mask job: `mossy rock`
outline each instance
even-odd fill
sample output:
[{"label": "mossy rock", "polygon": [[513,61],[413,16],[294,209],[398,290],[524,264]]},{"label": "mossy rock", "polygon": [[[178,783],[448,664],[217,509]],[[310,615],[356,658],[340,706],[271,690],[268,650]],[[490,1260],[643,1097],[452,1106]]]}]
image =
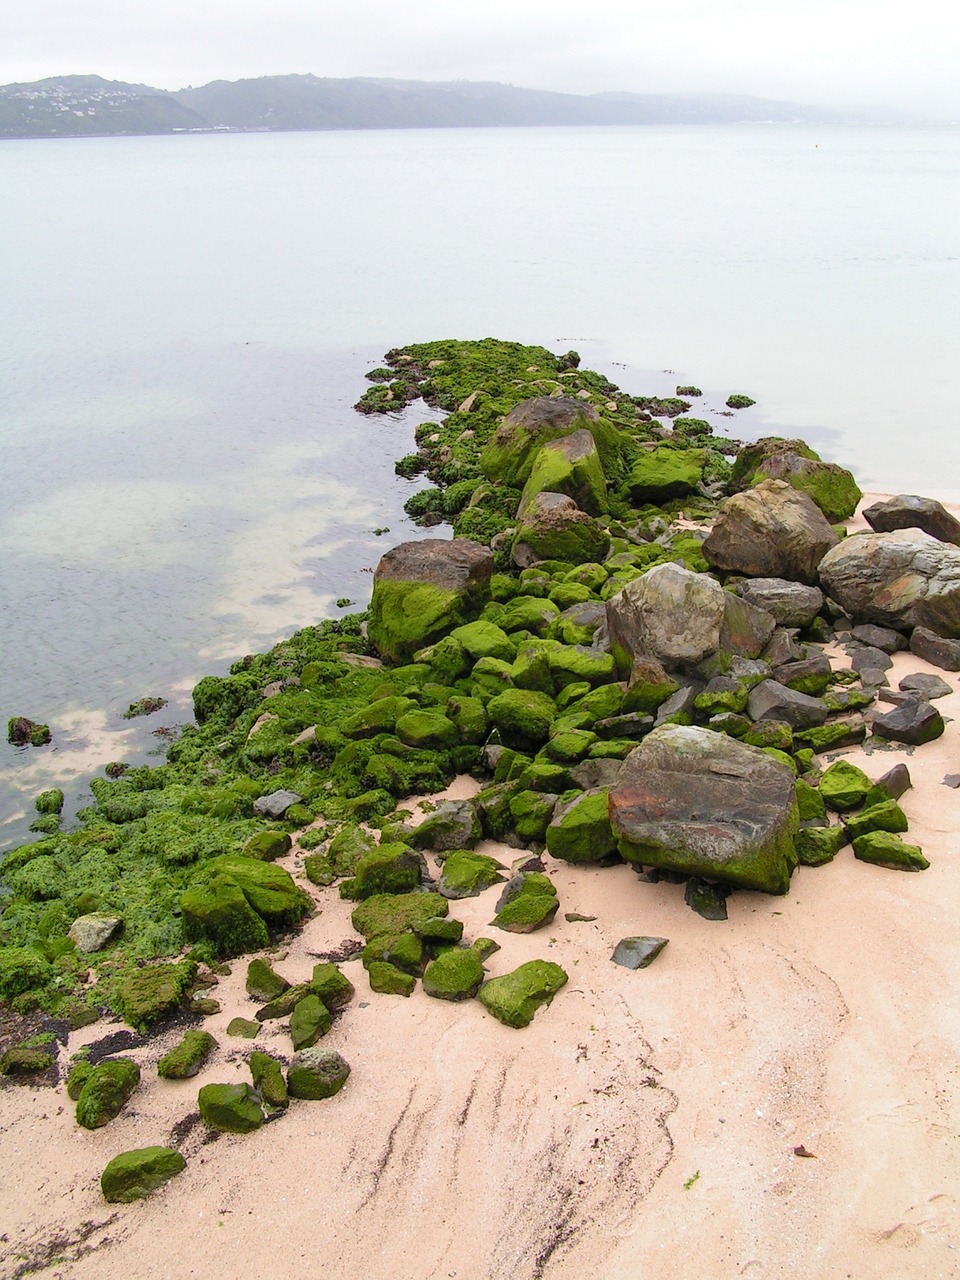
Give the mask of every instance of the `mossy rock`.
[{"label": "mossy rock", "polygon": [[54,1053],[47,1049],[25,1045],[17,1045],[6,1050],[0,1057],[0,1076],[10,1076],[33,1075],[47,1071],[53,1066],[56,1060]]},{"label": "mossy rock", "polygon": [[821,866],[831,861],[848,840],[847,832],[841,824],[830,826],[801,828],[795,840],[795,844],[799,865],[811,867]]},{"label": "mossy rock", "polygon": [[104,1126],[116,1117],[136,1088],[140,1079],[140,1070],[138,1064],[129,1059],[117,1058],[103,1060],[91,1070],[80,1091],[76,1106],[76,1122],[86,1129],[94,1129]]},{"label": "mossy rock", "polygon": [[345,1006],[353,997],[355,990],[351,982],[342,973],[336,964],[329,962],[323,962],[314,966],[309,985],[310,992],[319,997],[331,1013]]},{"label": "mossy rock", "polygon": [[581,509],[594,516],[603,514],[607,509],[606,481],[595,441],[589,431],[581,429],[545,444],[534,454],[530,472],[520,498],[519,511],[524,511],[538,493],[545,492],[564,494],[573,499]]},{"label": "mossy rock", "polygon": [[0,947],[0,998],[11,999],[30,991],[39,990],[46,986],[53,975],[53,968],[44,956],[32,947],[20,946]]},{"label": "mossy rock", "polygon": [[243,848],[243,856],[257,859],[262,861],[271,862],[283,856],[290,851],[292,844],[290,836],[285,832],[267,830],[257,833],[248,840]]},{"label": "mossy rock", "polygon": [[547,829],[554,812],[557,800],[557,795],[529,790],[521,790],[512,795],[508,802],[508,807],[517,836],[526,843],[534,842],[539,843],[544,841]]},{"label": "mossy rock", "polygon": [[256,1039],[261,1029],[261,1023],[238,1016],[230,1020],[226,1029],[226,1034],[231,1037],[252,1040]]},{"label": "mossy rock", "polygon": [[897,834],[883,831],[872,831],[858,837],[853,843],[854,854],[860,860],[891,869],[907,871],[918,871],[927,869],[930,865],[919,846],[908,844],[901,840]]},{"label": "mossy rock", "polygon": [[303,861],[304,873],[309,882],[318,887],[327,887],[336,881],[337,876],[327,855],[319,853],[306,854]]},{"label": "mossy rock", "polygon": [[313,1046],[317,1040],[327,1033],[332,1025],[332,1018],[329,1011],[317,995],[309,994],[299,1001],[291,1014],[289,1027],[294,1049],[299,1050]]},{"label": "mossy rock", "polygon": [[558,794],[569,790],[572,785],[569,769],[565,766],[539,756],[524,770],[519,779],[519,785],[524,789],[546,793]]},{"label": "mossy rock", "polygon": [[286,1083],[283,1074],[283,1063],[269,1054],[259,1051],[253,1051],[248,1060],[254,1089],[259,1094],[264,1105],[274,1110],[286,1109],[289,1099]]},{"label": "mossy rock", "polygon": [[78,1101],[83,1088],[94,1069],[94,1065],[85,1058],[79,1058],[72,1065],[66,1079],[66,1092],[69,1099],[74,1102]]},{"label": "mossy rock", "polygon": [[255,1017],[258,1023],[285,1018],[291,1015],[296,1006],[309,992],[309,983],[299,983],[289,987],[276,997],[256,1010]]},{"label": "mossy rock", "polygon": [[396,734],[400,741],[413,748],[427,750],[447,750],[458,745],[460,740],[457,728],[447,716],[439,712],[419,709],[408,712],[396,721]]},{"label": "mossy rock", "polygon": [[548,1006],[568,979],[566,972],[557,964],[541,960],[534,960],[521,965],[510,973],[490,980],[481,986],[478,995],[485,1008],[500,1022],[510,1027],[519,1029],[527,1026],[541,1007]]},{"label": "mossy rock", "polygon": [[515,655],[515,644],[502,628],[491,622],[480,619],[457,628],[450,634],[460,643],[475,662],[482,658],[495,658],[511,663]]},{"label": "mossy rock", "polygon": [[117,989],[117,1000],[124,1020],[139,1031],[146,1031],[176,1011],[187,988],[195,976],[196,964],[182,962],[177,964],[160,964],[137,970],[122,980]]},{"label": "mossy rock", "polygon": [[290,1097],[309,1100],[320,1100],[335,1096],[345,1084],[350,1074],[350,1067],[339,1053],[317,1048],[310,1048],[298,1052],[290,1064],[287,1075],[287,1086]]},{"label": "mossy rock", "polygon": [[551,726],[557,715],[557,709],[553,699],[542,693],[527,689],[510,689],[488,702],[487,712],[493,726],[498,729],[508,743],[521,746],[530,743],[543,743],[548,738]]},{"label": "mossy rock", "polygon": [[362,963],[367,970],[375,963],[385,962],[413,976],[418,976],[422,971],[424,960],[424,947],[420,936],[410,929],[394,937],[388,936],[371,939],[364,948],[362,955]]},{"label": "mossy rock", "polygon": [[866,726],[864,722],[834,721],[820,726],[796,731],[794,735],[795,746],[809,748],[819,753],[835,750],[863,742],[866,736]]},{"label": "mossy rock", "polygon": [[477,896],[493,885],[504,881],[502,864],[492,857],[464,850],[453,851],[445,860],[439,884],[440,890],[444,897],[454,899]]},{"label": "mossy rock", "polygon": [[559,905],[559,900],[555,887],[549,877],[539,872],[521,873],[509,881],[498,902],[496,915],[492,924],[506,931],[516,933],[529,933],[550,923],[556,915]]},{"label": "mossy rock", "polygon": [[577,729],[579,730],[565,730],[554,735],[545,745],[542,753],[551,761],[562,764],[575,764],[586,758],[592,748],[598,740],[597,735],[589,730]]},{"label": "mossy rock", "polygon": [[432,919],[414,927],[414,933],[429,947],[434,944],[449,945],[455,945],[461,941],[464,929],[463,922],[452,918],[442,919]]},{"label": "mossy rock", "polygon": [[416,978],[393,965],[385,961],[375,961],[370,964],[367,969],[369,983],[371,991],[381,994],[394,995],[400,995],[406,997],[412,995],[416,985]]},{"label": "mossy rock", "polygon": [[447,717],[456,727],[459,739],[462,744],[479,745],[485,741],[489,731],[489,723],[485,707],[481,700],[474,697],[457,695],[449,700],[446,710]]},{"label": "mossy rock", "polygon": [[635,505],[649,503],[660,505],[672,499],[684,497],[695,491],[702,478],[707,456],[703,450],[691,448],[683,449],[661,446],[639,455],[626,480],[625,487]]},{"label": "mossy rock", "polygon": [[186,1032],[177,1046],[162,1057],[157,1064],[158,1076],[167,1079],[185,1079],[195,1076],[218,1046],[214,1037],[205,1031],[193,1029]]},{"label": "mossy rock", "polygon": [[245,986],[246,993],[254,999],[263,1002],[267,1002],[277,998],[290,988],[291,984],[274,970],[268,961],[260,957],[250,961],[247,967]]},{"label": "mossy rock", "polygon": [[360,859],[354,877],[341,883],[340,896],[346,900],[361,901],[382,894],[406,894],[414,890],[419,883],[421,866],[420,858],[406,845],[397,842],[379,846]]},{"label": "mossy rock", "polygon": [[408,697],[386,696],[374,699],[365,706],[341,722],[340,731],[345,737],[356,740],[374,737],[382,733],[393,733],[398,718],[417,708],[417,703]]},{"label": "mossy rock", "polygon": [[311,907],[310,899],[297,886],[287,871],[275,865],[239,855],[224,855],[212,860],[208,865],[211,873],[231,879],[243,892],[253,910],[273,929],[289,928],[298,923]]},{"label": "mossy rock", "polygon": [[368,620],[368,634],[377,651],[387,660],[398,663],[410,660],[417,652],[441,639],[454,628],[479,613],[485,601],[485,592],[478,590],[468,595],[427,582],[375,578]]},{"label": "mossy rock", "polygon": [[174,1149],[156,1146],[124,1152],[112,1158],[103,1171],[100,1181],[101,1190],[107,1203],[129,1203],[143,1198],[183,1171],[187,1164],[181,1154]]},{"label": "mossy rock", "polygon": [[414,829],[411,840],[415,847],[422,849],[431,849],[439,852],[460,850],[472,848],[482,836],[482,828],[474,805],[468,802],[448,802],[443,804]]},{"label": "mossy rock", "polygon": [[352,911],[351,918],[353,928],[366,939],[378,937],[397,937],[405,931],[434,918],[442,918],[448,915],[449,909],[447,900],[437,893],[430,892],[395,895],[378,895],[365,900]]},{"label": "mossy rock", "polygon": [[754,722],[742,736],[741,740],[744,744],[762,748],[773,748],[790,753],[793,746],[793,728],[785,722],[772,720]]},{"label": "mossy rock", "polygon": [[845,820],[848,837],[855,845],[857,838],[868,833],[877,831],[893,833],[901,833],[908,830],[908,819],[896,801],[888,800],[864,809],[858,814]]},{"label": "mossy rock", "polygon": [[518,631],[525,631],[539,637],[544,636],[550,626],[559,616],[560,611],[556,603],[540,597],[521,595],[512,600],[499,614],[497,623],[507,634]]},{"label": "mossy rock", "polygon": [[795,791],[798,804],[799,818],[802,823],[826,819],[826,808],[824,799],[819,790],[802,779],[798,779],[795,784]]},{"label": "mossy rock", "polygon": [[242,1134],[254,1131],[263,1124],[264,1115],[259,1094],[248,1084],[207,1084],[198,1091],[198,1106],[202,1120],[210,1128],[218,1131]]},{"label": "mossy rock", "polygon": [[327,852],[331,865],[338,876],[352,875],[361,857],[377,846],[372,836],[357,825],[351,823],[342,827],[331,840]]},{"label": "mossy rock", "polygon": [[820,780],[819,789],[826,805],[836,812],[843,813],[851,811],[861,806],[872,786],[871,781],[859,767],[845,760],[837,760],[828,766]]},{"label": "mossy rock", "polygon": [[474,997],[484,980],[484,970],[480,956],[470,948],[458,948],[454,947],[444,952],[427,966],[422,979],[425,994],[440,999],[456,1002]]},{"label": "mossy rock", "polygon": [[548,665],[556,687],[562,690],[566,685],[586,681],[592,686],[609,684],[616,679],[615,663],[611,654],[597,651],[584,646],[558,645],[547,650]]},{"label": "mossy rock", "polygon": [[61,815],[64,804],[64,794],[62,790],[56,788],[43,791],[35,798],[35,808],[38,813],[44,815]]},{"label": "mossy rock", "polygon": [[546,846],[552,856],[574,864],[596,863],[616,852],[617,842],[612,830],[609,814],[608,788],[583,793],[567,805],[559,805],[546,832]]}]

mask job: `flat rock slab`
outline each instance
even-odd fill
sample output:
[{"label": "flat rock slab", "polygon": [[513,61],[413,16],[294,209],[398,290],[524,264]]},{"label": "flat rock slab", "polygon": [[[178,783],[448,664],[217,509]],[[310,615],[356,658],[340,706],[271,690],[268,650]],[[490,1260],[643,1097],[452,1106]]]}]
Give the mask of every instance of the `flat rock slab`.
[{"label": "flat rock slab", "polygon": [[671,724],[656,730],[625,760],[617,783],[610,793],[610,820],[622,855],[632,863],[771,893],[785,893],[796,861],[793,839],[800,826],[792,772],[762,751],[706,729]]},{"label": "flat rock slab", "polygon": [[620,966],[635,970],[648,967],[659,955],[667,944],[668,938],[641,936],[621,939],[612,953],[611,960]]},{"label": "flat rock slab", "polygon": [[954,692],[953,687],[943,679],[934,675],[922,673],[915,673],[904,676],[899,683],[899,689],[904,692],[917,695],[928,701],[947,696]]}]

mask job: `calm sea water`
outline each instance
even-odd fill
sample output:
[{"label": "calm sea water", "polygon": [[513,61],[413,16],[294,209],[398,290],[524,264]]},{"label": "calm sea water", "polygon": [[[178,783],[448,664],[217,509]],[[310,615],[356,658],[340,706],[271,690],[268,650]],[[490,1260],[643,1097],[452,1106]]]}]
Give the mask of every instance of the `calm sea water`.
[{"label": "calm sea water", "polygon": [[[959,499],[960,130],[745,127],[421,131],[6,142],[0,146],[0,446],[4,465],[0,501],[0,718],[22,713],[52,724],[54,746],[26,752],[0,746],[0,849],[23,839],[34,793],[59,781],[76,807],[93,772],[109,759],[137,759],[158,746],[151,729],[186,719],[194,680],[316,618],[336,613],[338,596],[366,603],[372,569],[385,546],[414,534],[401,509],[414,484],[395,479],[391,461],[409,450],[422,407],[395,419],[367,420],[351,412],[367,371],[389,346],[434,338],[500,336],[578,350],[629,390],[659,392],[693,380],[716,411],[731,390],[751,393],[759,405],[736,419],[736,434],[797,433],[856,472],[865,486]],[[148,693],[170,698],[168,711],[132,725],[119,717],[129,701]]]}]

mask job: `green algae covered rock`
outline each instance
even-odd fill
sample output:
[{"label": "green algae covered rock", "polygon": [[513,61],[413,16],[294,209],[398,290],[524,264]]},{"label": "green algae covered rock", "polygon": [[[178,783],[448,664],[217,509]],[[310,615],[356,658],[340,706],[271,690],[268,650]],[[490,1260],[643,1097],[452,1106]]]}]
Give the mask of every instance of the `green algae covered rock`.
[{"label": "green algae covered rock", "polygon": [[330,962],[324,962],[314,966],[309,985],[310,992],[318,997],[331,1013],[345,1006],[352,998],[355,993],[353,985],[341,972],[337,965]]},{"label": "green algae covered rock", "polygon": [[295,1050],[311,1047],[324,1035],[328,1032],[332,1024],[331,1014],[317,995],[309,994],[299,1001],[291,1014],[289,1028]]},{"label": "green algae covered rock", "polygon": [[905,843],[896,834],[883,831],[873,831],[856,838],[853,843],[854,854],[860,860],[891,869],[910,871],[926,870],[930,865],[919,847]]},{"label": "green algae covered rock", "polygon": [[836,812],[843,813],[856,809],[863,804],[872,784],[869,778],[860,768],[846,760],[837,760],[828,766],[820,779],[819,790],[825,804]]},{"label": "green algae covered rock", "polygon": [[444,897],[454,899],[477,896],[492,885],[503,882],[502,864],[492,857],[463,850],[452,852],[444,861],[439,887]]},{"label": "green algae covered rock", "polygon": [[52,967],[45,957],[32,947],[20,946],[0,947],[0,998],[10,999],[26,992],[41,988],[49,981],[53,974]]},{"label": "green algae covered rock", "polygon": [[125,1022],[141,1031],[147,1030],[176,1010],[196,973],[196,963],[185,961],[177,964],[159,964],[137,970],[122,980],[117,989],[117,999]]},{"label": "green algae covered rock", "polygon": [[616,852],[617,842],[612,830],[609,813],[609,790],[605,788],[585,792],[569,803],[558,805],[550,824],[546,830],[546,847],[553,857],[577,864],[595,863]]},{"label": "green algae covered rock", "polygon": [[342,827],[330,841],[327,854],[331,865],[337,875],[352,875],[361,857],[377,846],[373,837],[356,824],[348,823]]},{"label": "green algae covered rock", "polygon": [[215,1130],[240,1134],[254,1131],[262,1125],[264,1117],[259,1094],[248,1084],[208,1084],[199,1089],[198,1104],[201,1118],[208,1127]]},{"label": "green algae covered rock", "polygon": [[255,1016],[258,1023],[288,1017],[293,1011],[296,1006],[309,992],[309,986],[305,983],[300,983],[293,986],[289,986],[279,995],[257,1010]]},{"label": "green algae covered rock", "polygon": [[261,1022],[236,1016],[228,1024],[226,1030],[227,1035],[234,1038],[255,1039],[259,1035],[261,1028]]},{"label": "green algae covered rock", "polygon": [[474,805],[468,801],[449,801],[443,803],[416,827],[411,837],[414,847],[442,852],[472,848],[482,836],[481,824]]},{"label": "green algae covered rock", "polygon": [[799,865],[813,867],[824,865],[832,860],[841,847],[849,841],[846,830],[841,824],[831,826],[802,828],[797,836],[795,844]]},{"label": "green algae covered rock", "polygon": [[297,886],[288,872],[272,864],[239,855],[224,855],[212,860],[209,866],[214,874],[230,879],[241,889],[251,906],[270,928],[279,929],[290,928],[302,918],[312,905],[309,898]]},{"label": "green algae covered rock", "polygon": [[371,938],[362,951],[362,963],[368,970],[371,964],[384,961],[411,975],[419,975],[422,970],[424,958],[423,942],[419,934],[410,929],[395,937],[387,936]]},{"label": "green algae covered rock", "polygon": [[340,1091],[350,1074],[350,1067],[339,1053],[315,1048],[308,1048],[297,1053],[290,1064],[287,1075],[287,1088],[291,1097],[310,1100],[318,1100],[331,1097]]},{"label": "green algae covered rock", "polygon": [[800,823],[826,820],[826,808],[824,799],[819,789],[812,786],[801,778],[795,782],[795,793],[797,798]]},{"label": "green algae covered rock", "polygon": [[552,698],[543,693],[528,689],[509,689],[489,701],[487,711],[491,723],[501,732],[506,742],[521,745],[546,742],[550,728],[557,715],[557,708]]},{"label": "green algae covered rock", "polygon": [[64,803],[64,792],[58,788],[46,790],[38,795],[35,800],[35,808],[38,813],[44,815],[61,815]]},{"label": "green algae covered rock", "polygon": [[707,455],[703,450],[691,448],[679,449],[664,445],[647,452],[641,453],[628,475],[625,486],[633,502],[638,505],[649,503],[660,505],[673,498],[684,497],[695,491],[702,478]]},{"label": "green algae covered rock", "polygon": [[271,862],[284,855],[290,851],[292,844],[290,836],[285,832],[267,830],[257,833],[246,842],[243,849],[243,856]]},{"label": "green algae covered rock", "polygon": [[554,812],[558,795],[525,789],[516,792],[509,798],[508,807],[517,836],[526,843],[539,843],[544,841],[547,829]]},{"label": "green algae covered rock", "polygon": [[557,992],[569,980],[566,972],[557,964],[539,959],[523,964],[510,973],[490,980],[481,986],[478,995],[485,1008],[503,1024],[518,1029],[527,1026],[540,1008],[549,1005]]},{"label": "green algae covered rock", "polygon": [[55,1055],[50,1050],[26,1045],[17,1045],[6,1050],[0,1057],[0,1076],[16,1076],[37,1074],[48,1070],[55,1064]]},{"label": "green algae covered rock", "polygon": [[610,536],[605,528],[592,517],[578,508],[573,500],[563,495],[541,492],[536,495],[524,510],[512,547],[513,562],[522,567],[544,560],[558,560],[573,565],[603,561],[610,547]]},{"label": "green algae covered rock", "polygon": [[346,738],[359,739],[375,737],[379,734],[393,732],[398,719],[418,707],[413,699],[397,696],[376,697],[364,707],[345,719],[339,726],[341,732]]},{"label": "green algae covered rock", "polygon": [[272,1001],[289,989],[291,984],[274,970],[267,960],[256,958],[248,963],[245,984],[245,989],[248,995],[262,1002]]},{"label": "green algae covered rock", "polygon": [[484,703],[478,698],[467,696],[455,696],[448,701],[446,715],[455,726],[461,743],[465,745],[478,745],[484,742],[488,734],[489,724]]},{"label": "green algae covered rock", "polygon": [[352,911],[351,918],[353,927],[366,939],[398,936],[406,931],[431,919],[447,917],[449,910],[447,900],[438,893],[429,892],[394,895],[378,895],[365,900]]},{"label": "green algae covered rock", "polygon": [[66,1079],[66,1090],[68,1098],[73,1102],[77,1102],[84,1086],[95,1067],[85,1058],[78,1058],[72,1065]]},{"label": "green algae covered rock", "polygon": [[471,948],[458,948],[454,947],[444,952],[427,966],[423,976],[423,990],[427,995],[440,999],[456,1002],[468,999],[476,995],[483,981],[484,975],[483,965],[480,956]]},{"label": "green algae covered rock", "polygon": [[568,495],[581,509],[592,515],[600,515],[607,510],[606,482],[597,447],[592,435],[588,430],[580,429],[543,445],[533,457],[531,469],[520,499],[519,508],[521,512],[540,493],[546,491]]},{"label": "green algae covered rock", "polygon": [[188,889],[181,897],[180,904],[187,936],[193,938],[205,938],[212,943],[218,956],[228,958],[264,948],[269,944],[269,932],[263,919],[254,911],[240,887],[229,878],[222,876],[212,878],[194,888]]},{"label": "green algae covered rock", "polygon": [[305,876],[310,883],[318,887],[326,887],[332,884],[337,878],[336,874],[327,855],[316,853],[306,854],[303,860],[303,867]]},{"label": "green algae covered rock", "polygon": [[264,1052],[255,1051],[250,1054],[248,1061],[254,1089],[259,1093],[263,1103],[274,1110],[285,1109],[288,1105],[289,1099],[281,1061]]},{"label": "green algae covered rock", "polygon": [[908,821],[901,807],[893,800],[887,800],[867,808],[845,821],[848,837],[855,846],[857,838],[871,832],[901,833],[908,830]]},{"label": "green algae covered rock", "polygon": [[508,882],[497,905],[497,911],[493,923],[497,927],[513,933],[530,933],[552,921],[559,907],[559,899],[555,888],[548,876],[539,872],[520,872]]},{"label": "green algae covered rock", "polygon": [[193,1077],[198,1073],[213,1051],[218,1047],[215,1038],[205,1031],[193,1029],[186,1032],[180,1042],[159,1060],[157,1066],[158,1076],[167,1079],[184,1079]]},{"label": "green algae covered rock", "polygon": [[371,962],[367,967],[368,978],[371,991],[381,994],[411,996],[416,986],[416,978],[387,961],[380,960]]},{"label": "green algae covered rock", "polygon": [[140,1078],[140,1067],[129,1058],[105,1059],[91,1070],[80,1091],[76,1106],[76,1119],[78,1124],[87,1129],[94,1129],[104,1126],[117,1116],[138,1085]]},{"label": "green algae covered rock", "polygon": [[456,725],[442,712],[416,709],[408,712],[396,721],[396,734],[400,741],[411,747],[426,750],[447,750],[458,745],[460,740]]},{"label": "green algae covered rock", "polygon": [[340,897],[358,902],[382,894],[407,894],[415,889],[420,879],[420,858],[407,845],[399,843],[389,843],[377,847],[362,857],[357,865],[355,876],[340,884]]},{"label": "green algae covered rock", "polygon": [[100,1180],[101,1190],[107,1203],[129,1203],[143,1198],[181,1172],[186,1166],[186,1162],[179,1152],[170,1148],[154,1146],[124,1152],[114,1157],[105,1167]]}]

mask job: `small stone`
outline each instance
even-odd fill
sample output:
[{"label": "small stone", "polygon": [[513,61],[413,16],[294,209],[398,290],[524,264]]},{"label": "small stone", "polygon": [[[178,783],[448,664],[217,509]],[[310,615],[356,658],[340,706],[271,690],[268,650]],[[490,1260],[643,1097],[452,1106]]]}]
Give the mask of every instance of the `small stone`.
[{"label": "small stone", "polygon": [[668,942],[667,938],[642,936],[624,938],[616,946],[611,957],[613,962],[624,967],[635,970],[648,967],[662,951]]},{"label": "small stone", "polygon": [[684,897],[687,904],[704,919],[714,921],[722,921],[727,919],[726,898],[730,891],[729,887],[711,883],[692,877],[686,884]]},{"label": "small stone", "polygon": [[350,1073],[350,1067],[339,1053],[315,1048],[307,1048],[297,1053],[291,1063],[287,1075],[287,1088],[291,1097],[312,1100],[318,1100],[332,1097],[343,1087]]},{"label": "small stone", "polygon": [[960,774],[949,774],[944,776],[943,780],[943,784],[954,789],[960,788]]},{"label": "small stone", "polygon": [[950,684],[941,678],[931,674],[915,673],[904,676],[899,683],[899,690],[919,695],[922,699],[930,701],[952,694],[954,690]]},{"label": "small stone", "polygon": [[311,994],[300,1000],[291,1014],[289,1027],[294,1049],[299,1050],[311,1047],[329,1030],[332,1024],[331,1014],[318,996]]},{"label": "small stone", "polygon": [[210,1084],[202,1087],[198,1095],[198,1105],[203,1122],[210,1128],[224,1132],[241,1133],[251,1132],[262,1125],[264,1118],[259,1096],[251,1086],[246,1084]]},{"label": "small stone", "polygon": [[254,811],[258,814],[273,819],[280,819],[292,805],[301,803],[303,798],[298,793],[288,790],[279,790],[259,798],[253,802]]},{"label": "small stone", "polygon": [[260,1095],[265,1106],[275,1109],[283,1109],[287,1107],[289,1100],[287,1088],[283,1073],[283,1062],[261,1051],[253,1051],[248,1061],[254,1088]]},{"label": "small stone", "polygon": [[236,1017],[231,1020],[226,1029],[226,1034],[233,1037],[249,1039],[255,1039],[261,1030],[261,1023],[240,1017]]},{"label": "small stone", "polygon": [[853,845],[855,856],[861,860],[892,869],[908,871],[916,871],[928,869],[929,863],[918,846],[906,844],[898,835],[882,831],[872,831],[857,838]]},{"label": "small stone", "polygon": [[113,937],[121,925],[121,918],[101,913],[91,913],[76,918],[71,925],[68,934],[69,938],[80,952],[91,953],[101,950]]},{"label": "small stone", "polygon": [[557,964],[540,960],[534,960],[521,965],[511,973],[489,980],[479,989],[479,1000],[493,1016],[506,1025],[518,1029],[527,1026],[540,1008],[550,1004],[556,993],[568,980],[566,972]]},{"label": "small stone", "polygon": [[193,1077],[198,1073],[211,1054],[217,1047],[217,1041],[209,1033],[199,1030],[188,1030],[178,1044],[160,1059],[157,1065],[158,1076],[167,1079],[184,1079]]},{"label": "small stone", "polygon": [[147,1196],[154,1190],[181,1172],[187,1165],[180,1153],[173,1149],[156,1146],[129,1151],[116,1156],[108,1163],[101,1176],[100,1183],[104,1198],[110,1203],[129,1203]]}]

